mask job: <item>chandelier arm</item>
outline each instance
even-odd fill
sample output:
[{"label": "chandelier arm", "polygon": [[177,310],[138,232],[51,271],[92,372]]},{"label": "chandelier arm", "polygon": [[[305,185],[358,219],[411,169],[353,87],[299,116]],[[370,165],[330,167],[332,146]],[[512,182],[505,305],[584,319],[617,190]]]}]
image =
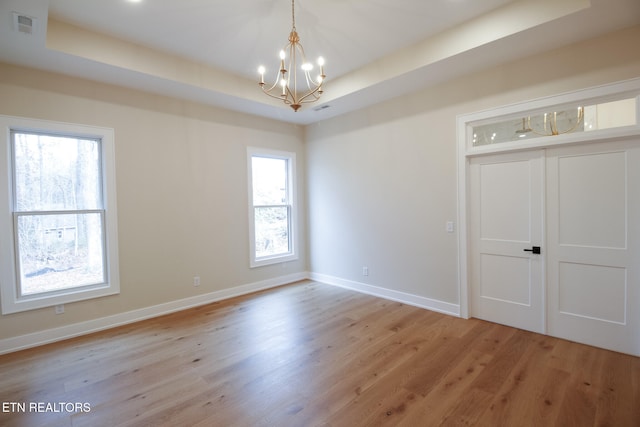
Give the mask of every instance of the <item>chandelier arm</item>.
[{"label": "chandelier arm", "polygon": [[322,84],[322,80],[324,76],[320,75],[319,74],[320,79],[319,83],[313,80],[308,72],[305,75],[308,90],[314,90],[317,88],[321,88]]},{"label": "chandelier arm", "polygon": [[286,97],[284,98],[282,98],[286,104],[298,104],[298,102],[295,96],[291,91],[289,87],[287,85],[286,90]]},{"label": "chandelier arm", "polygon": [[528,116],[527,121],[527,128],[531,130],[534,134],[536,134],[540,136],[551,136],[554,134],[550,134],[546,133],[546,122],[544,128],[545,132],[540,132],[536,130],[532,125],[531,127],[531,116]]},{"label": "chandelier arm", "polygon": [[282,95],[282,94],[278,93],[280,94],[275,95],[272,93],[271,92],[275,87],[277,85],[274,85],[268,92],[263,86],[263,91],[266,95],[275,99],[284,100],[285,100]]},{"label": "chandelier arm", "polygon": [[289,63],[289,69],[291,70],[287,81],[287,91],[291,97],[295,105],[296,102],[297,93],[296,82],[297,71],[296,66],[297,65],[296,58],[296,54],[295,45],[293,42],[290,46]]},{"label": "chandelier arm", "polygon": [[[540,132],[530,125],[530,116],[528,119],[528,123],[529,123],[528,127],[533,133],[538,135],[541,136],[551,136],[554,134],[551,134],[544,132]],[[546,125],[545,127],[545,131],[546,131]]]},{"label": "chandelier arm", "polygon": [[[300,98],[297,103],[306,103],[313,102],[319,99],[319,97],[317,94],[320,88],[320,86],[319,86],[314,89]],[[311,96],[315,97],[314,98],[313,100],[305,100]]]},{"label": "chandelier arm", "polygon": [[[320,97],[319,93],[321,93],[322,85],[313,83],[313,88],[310,84],[308,87],[309,90],[303,95],[299,97],[297,91],[292,91],[287,84],[286,88],[287,99],[291,98],[291,103],[294,104],[308,103],[317,101]],[[310,97],[313,97],[313,99],[309,100]]]},{"label": "chandelier arm", "polygon": [[265,94],[270,97],[273,98],[281,100],[282,100],[284,99],[280,96],[274,95],[266,91],[264,91]]},{"label": "chandelier arm", "polygon": [[265,89],[265,85],[263,84],[259,84],[261,85],[264,92],[269,94],[278,84],[278,79],[276,79],[274,84],[268,89]]},{"label": "chandelier arm", "polygon": [[557,124],[557,119],[554,111],[554,116],[553,121],[549,123],[551,133],[547,133],[546,122],[543,130],[546,132],[540,132],[531,126],[531,118],[529,115],[527,119],[528,128],[534,133],[540,136],[555,136],[564,134],[572,132],[580,125],[584,118],[584,110],[581,106],[578,109],[578,114],[576,119],[576,123],[570,128],[562,131],[558,131]]},{"label": "chandelier arm", "polygon": [[311,89],[310,82],[309,74],[310,73],[306,72],[304,74],[305,79],[305,83],[306,83],[308,89]]},{"label": "chandelier arm", "polygon": [[582,121],[584,117],[584,109],[581,107],[579,107],[578,110],[578,114],[576,122],[573,127],[569,129],[562,132],[560,134],[569,133],[573,131],[579,126]]}]

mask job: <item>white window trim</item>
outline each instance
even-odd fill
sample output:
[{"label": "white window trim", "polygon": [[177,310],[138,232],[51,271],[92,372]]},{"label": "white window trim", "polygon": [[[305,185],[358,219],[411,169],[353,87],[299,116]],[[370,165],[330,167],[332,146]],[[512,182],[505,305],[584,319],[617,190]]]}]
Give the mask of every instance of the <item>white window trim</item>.
[{"label": "white window trim", "polygon": [[[297,222],[296,177],[296,154],[292,152],[281,151],[248,146],[247,151],[248,201],[249,229],[250,261],[251,268],[286,262],[298,259],[297,240],[298,220]],[[290,241],[291,249],[288,253],[268,257],[256,258],[255,235],[255,227],[253,198],[252,159],[253,156],[267,157],[288,160],[289,171],[288,172],[288,191],[289,203],[291,207],[290,218],[290,233],[289,237]]]},{"label": "white window trim", "polygon": [[[113,129],[0,115],[0,179],[0,231],[3,236],[13,236],[9,239],[0,239],[0,294],[2,315],[42,308],[120,293],[118,246],[115,164],[115,145]],[[18,292],[14,241],[12,174],[11,144],[10,135],[11,130],[79,136],[100,139],[102,150],[103,196],[105,213],[106,261],[107,283],[100,286],[64,290],[53,293],[20,298]]]}]

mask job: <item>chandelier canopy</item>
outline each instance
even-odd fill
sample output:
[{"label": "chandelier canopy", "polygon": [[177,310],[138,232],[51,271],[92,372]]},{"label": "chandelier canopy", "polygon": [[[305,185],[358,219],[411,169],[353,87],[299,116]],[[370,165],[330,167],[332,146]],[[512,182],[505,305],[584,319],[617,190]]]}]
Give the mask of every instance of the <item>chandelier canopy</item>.
[{"label": "chandelier canopy", "polygon": [[265,94],[271,97],[282,100],[285,104],[291,106],[295,112],[299,110],[303,103],[309,103],[317,101],[323,92],[323,85],[325,77],[324,70],[324,60],[321,56],[316,60],[319,68],[319,74],[314,80],[311,75],[314,65],[307,61],[303,47],[300,42],[300,38],[296,30],[294,0],[291,3],[292,17],[292,28],[288,39],[289,43],[280,51],[280,66],[272,86],[265,85],[265,76],[266,68],[261,65],[258,70],[260,74],[260,80],[259,84]]}]

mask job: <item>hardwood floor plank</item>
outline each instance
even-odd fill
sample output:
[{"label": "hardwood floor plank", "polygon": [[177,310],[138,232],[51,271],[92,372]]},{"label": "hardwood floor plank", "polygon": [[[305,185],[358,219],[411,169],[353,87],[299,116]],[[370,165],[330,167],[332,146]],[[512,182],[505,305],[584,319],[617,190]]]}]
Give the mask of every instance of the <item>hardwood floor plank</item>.
[{"label": "hardwood floor plank", "polygon": [[[549,390],[549,375],[556,374],[553,371],[549,372],[548,365],[552,352],[555,339],[537,334],[521,332],[527,339],[527,347],[496,394],[488,409],[479,420],[479,424],[494,425],[501,425],[504,420],[513,420],[519,417],[521,420],[519,425],[524,426],[553,425],[557,414],[556,407],[561,400],[557,394]],[[554,376],[553,381],[562,389],[562,376]],[[568,382],[568,377],[564,382]]]},{"label": "hardwood floor plank", "polygon": [[[439,425],[444,426],[481,426],[478,421],[481,416],[485,412],[495,395],[477,388],[472,388],[464,391],[463,395],[452,406]],[[437,426],[439,424],[433,424]]]},{"label": "hardwood floor plank", "polygon": [[484,321],[473,319],[470,320],[483,323],[490,329],[485,333],[481,340],[476,342],[474,346],[474,350],[488,354],[495,355],[505,344],[509,340],[519,331],[517,329],[498,324],[495,324]]},{"label": "hardwood floor plank", "polygon": [[314,377],[310,382],[313,386],[311,393],[305,392],[308,401],[313,402],[313,406],[307,405],[301,413],[302,425],[309,425],[320,417],[335,413],[350,405],[352,401],[380,382],[397,367],[412,359],[426,341],[420,338],[412,338],[409,333],[400,332],[398,336],[394,336],[379,347],[368,349],[362,352],[353,352],[342,360],[336,358],[334,363],[323,367],[314,373]]},{"label": "hardwood floor plank", "polygon": [[[598,404],[600,375],[602,375],[602,371],[604,359],[609,352],[594,351],[589,347],[580,345],[571,375],[571,380],[567,388],[561,407],[558,419],[558,423],[572,426],[590,426],[595,425],[595,416]],[[630,398],[633,396],[628,396],[625,398]]]},{"label": "hardwood floor plank", "polygon": [[403,418],[399,426],[414,426],[422,424],[438,426],[446,421],[455,411],[456,404],[467,391],[472,383],[493,358],[491,355],[471,349],[460,362],[455,364],[435,387],[419,403],[419,407]]},{"label": "hardwood floor plank", "polygon": [[[598,405],[597,405],[594,425],[603,426],[613,426],[622,425],[627,419],[640,419],[640,394],[636,385],[640,379],[640,369],[632,360],[625,356],[617,353],[608,353],[602,369],[600,388],[598,394]],[[619,400],[621,396],[629,396],[628,399]]]},{"label": "hardwood floor plank", "polygon": [[[467,324],[467,327],[473,326],[460,338],[446,334],[441,337],[438,349],[423,359],[418,370],[413,374],[406,385],[406,388],[425,397],[440,382],[447,372],[462,360],[473,344],[481,339],[483,335],[488,329],[486,325],[478,322],[471,322]],[[455,321],[455,325],[462,324],[462,322]]]},{"label": "hardwood floor plank", "polygon": [[[117,393],[113,393],[107,401],[92,406],[91,412],[76,414],[73,419],[73,427],[95,426],[95,418],[107,420],[113,425],[123,426],[128,425],[141,425],[145,423],[145,418],[158,412],[168,407],[172,407],[191,400],[197,395],[208,389],[205,382],[192,372],[188,374],[174,375],[170,373],[155,380],[148,386],[136,388],[131,388],[127,391],[119,389]],[[145,384],[149,384],[148,380]]]},{"label": "hardwood floor plank", "polygon": [[555,425],[559,415],[570,378],[569,373],[552,368],[549,368],[542,372],[543,380],[541,386],[536,388],[536,394],[534,398],[535,404],[531,406],[530,416],[532,425],[535,426]]},{"label": "hardwood floor plank", "polygon": [[526,352],[530,345],[531,337],[530,333],[514,329],[514,333],[505,341],[495,349],[493,362],[489,365],[473,383],[472,387],[481,389],[489,393],[496,394],[508,378],[518,362]]},{"label": "hardwood floor plank", "polygon": [[88,402],[91,411],[32,413],[0,411],[0,426],[173,426],[367,426],[594,426],[635,427],[640,426],[640,359],[475,319],[464,320],[306,280],[296,284],[227,300],[51,345],[0,356],[0,402]]}]

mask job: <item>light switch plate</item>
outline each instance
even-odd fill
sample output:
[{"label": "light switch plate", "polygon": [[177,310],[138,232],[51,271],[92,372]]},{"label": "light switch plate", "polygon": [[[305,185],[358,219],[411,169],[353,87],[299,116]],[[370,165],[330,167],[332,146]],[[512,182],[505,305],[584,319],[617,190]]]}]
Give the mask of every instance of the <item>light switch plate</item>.
[{"label": "light switch plate", "polygon": [[453,233],[454,231],[454,225],[453,221],[450,221],[446,222],[446,231],[449,233]]}]

